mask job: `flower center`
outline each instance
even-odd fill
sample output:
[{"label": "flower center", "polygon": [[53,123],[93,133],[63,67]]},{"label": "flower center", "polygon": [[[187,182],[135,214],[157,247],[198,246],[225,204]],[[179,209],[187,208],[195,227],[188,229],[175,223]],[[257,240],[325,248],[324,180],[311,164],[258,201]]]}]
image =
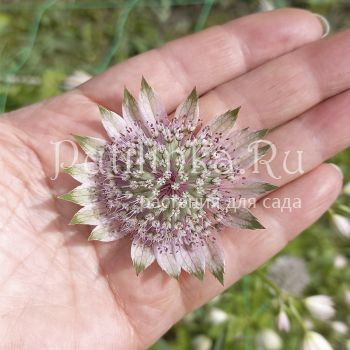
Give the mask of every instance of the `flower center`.
[{"label": "flower center", "polygon": [[102,184],[98,192],[102,203],[107,203],[105,212],[109,219],[120,221],[123,225],[123,230],[133,231],[144,240],[155,240],[159,235],[163,237],[176,235],[181,236],[181,232],[190,230],[191,234],[187,232],[186,236],[198,241],[198,237],[210,226],[211,213],[206,209],[211,201],[217,200],[221,179],[227,177],[222,170],[222,163],[218,162],[221,149],[217,143],[217,139],[210,134],[209,130],[204,130],[200,135],[194,135],[194,126],[173,126],[166,127],[162,124],[158,124],[153,130],[150,136],[142,134],[127,135],[107,145],[100,160],[96,183]]}]

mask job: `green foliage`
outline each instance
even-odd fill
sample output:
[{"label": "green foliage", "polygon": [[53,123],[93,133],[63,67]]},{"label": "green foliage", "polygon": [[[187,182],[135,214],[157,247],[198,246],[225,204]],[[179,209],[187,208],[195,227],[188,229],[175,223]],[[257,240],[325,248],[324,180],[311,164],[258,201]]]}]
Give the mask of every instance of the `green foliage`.
[{"label": "green foliage", "polygon": [[[61,87],[61,77],[68,76],[76,70],[83,70],[91,74],[97,73],[111,65],[139,53],[161,45],[167,41],[210,25],[218,24],[257,10],[258,0],[131,0],[98,2],[90,0],[78,1],[39,0],[26,2],[10,1],[0,4],[0,52],[1,56],[0,69],[0,110],[10,110],[58,93]],[[350,6],[345,2],[334,0],[270,0],[277,7],[297,5],[332,16],[339,16]],[[27,86],[24,78],[20,83],[12,77],[39,77],[47,87],[44,94],[40,84]],[[336,28],[347,24],[349,15],[334,23]],[[53,71],[57,77],[52,80]],[[45,71],[50,70],[50,75]]]},{"label": "green foliage", "polygon": [[[257,10],[258,0],[152,0],[94,1],[90,0],[64,1],[41,0],[33,1],[14,1],[0,2],[0,110],[11,110],[59,94],[62,90],[62,82],[76,70],[82,70],[94,74],[129,57],[161,45],[169,40],[201,29],[206,26],[218,24]],[[275,320],[278,313],[278,299],[270,290],[258,272],[244,278],[218,298],[194,312],[176,325],[151,350],[180,350],[193,349],[192,342],[196,335],[203,334],[211,338],[215,350],[227,349],[246,350],[255,349],[255,335],[261,330],[267,328],[276,329]],[[336,319],[350,324],[349,307],[344,300],[344,292],[350,288],[350,268],[335,268],[334,258],[340,254],[350,260],[349,243],[337,237],[327,215],[285,249],[282,253],[304,257],[312,280],[306,295],[325,294],[333,297],[337,306]],[[321,13],[328,17],[334,29],[344,28],[350,24],[350,4],[348,0],[270,0],[276,7],[297,6]],[[289,334],[282,334],[284,350],[294,350],[298,348],[303,333],[299,324],[293,321],[292,330]],[[334,332],[327,323],[314,321],[316,329],[323,333],[332,343],[335,349],[344,349],[344,337]],[[333,161],[340,165],[345,175],[345,181],[350,182],[350,150],[335,156]],[[218,325],[208,321],[212,308],[218,308],[227,312],[228,320]],[[342,195],[333,211],[350,206],[350,196]],[[301,315],[307,314],[300,308]],[[262,271],[269,267],[270,262]]]}]

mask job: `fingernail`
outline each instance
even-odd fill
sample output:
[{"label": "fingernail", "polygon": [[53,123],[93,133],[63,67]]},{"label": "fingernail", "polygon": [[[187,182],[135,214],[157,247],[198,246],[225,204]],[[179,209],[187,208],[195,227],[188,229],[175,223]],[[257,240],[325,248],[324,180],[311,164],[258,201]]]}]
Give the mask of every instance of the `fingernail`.
[{"label": "fingernail", "polygon": [[327,163],[329,164],[335,168],[341,175],[343,178],[343,173],[340,167],[337,165],[333,163]]},{"label": "fingernail", "polygon": [[319,20],[320,21],[323,28],[323,33],[322,38],[327,37],[330,32],[331,29],[329,21],[323,16],[319,14],[315,13],[314,14]]}]

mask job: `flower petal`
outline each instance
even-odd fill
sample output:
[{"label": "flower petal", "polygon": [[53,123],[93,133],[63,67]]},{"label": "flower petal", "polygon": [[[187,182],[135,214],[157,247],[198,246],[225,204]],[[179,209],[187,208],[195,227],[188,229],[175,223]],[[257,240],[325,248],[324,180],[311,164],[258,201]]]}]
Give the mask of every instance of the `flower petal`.
[{"label": "flower petal", "polygon": [[246,179],[244,180],[240,179],[239,181],[231,185],[228,189],[232,197],[239,195],[243,198],[247,199],[250,198],[255,198],[261,195],[274,190],[278,188],[278,186],[273,185],[269,183],[251,179]]},{"label": "flower petal", "polygon": [[221,247],[217,237],[209,237],[206,241],[206,243],[203,248],[205,256],[206,265],[211,273],[216,277],[223,286],[224,284],[224,273],[225,267],[223,250]]},{"label": "flower petal", "polygon": [[73,136],[76,141],[88,156],[93,160],[98,160],[101,154],[104,150],[104,146],[108,143],[104,140],[98,138],[83,136],[77,135],[73,135]]},{"label": "flower petal", "polygon": [[238,228],[245,229],[264,229],[264,227],[258,220],[248,209],[244,208],[233,208],[228,210],[226,214],[220,222],[224,225],[228,227]]},{"label": "flower petal", "polygon": [[88,205],[93,202],[97,199],[94,192],[93,188],[90,187],[85,185],[82,185],[77,187],[71,191],[65,194],[59,196],[58,198],[78,204],[84,206],[84,205]]},{"label": "flower petal", "polygon": [[246,127],[247,128],[231,130],[231,132],[229,136],[232,136],[232,144],[234,148],[240,147],[241,145],[248,144],[253,141],[264,138],[267,134],[269,131],[269,129],[263,129],[257,130]]},{"label": "flower petal", "polygon": [[269,131],[268,129],[254,130],[247,127],[243,129],[233,130],[227,135],[227,139],[229,139],[230,143],[228,147],[228,151],[235,154],[235,156],[240,155],[243,151],[244,153],[249,152],[249,145],[254,143],[255,141],[263,139]]},{"label": "flower petal", "polygon": [[154,254],[161,269],[165,271],[168,275],[174,278],[178,279],[179,276],[181,271],[181,268],[178,263],[175,256],[174,249],[169,245],[159,245],[154,247]]},{"label": "flower petal", "polygon": [[175,254],[179,265],[187,272],[201,280],[203,279],[205,267],[205,256],[202,247],[197,247],[191,248],[190,246],[180,245],[176,250]]},{"label": "flower petal", "polygon": [[124,94],[122,106],[122,110],[123,118],[131,125],[135,124],[133,123],[135,122],[139,122],[140,120],[139,111],[137,103],[135,99],[131,93],[125,88],[124,90]]},{"label": "flower petal", "polygon": [[102,106],[99,106],[100,113],[102,118],[102,123],[106,131],[110,138],[117,138],[121,135],[120,134],[126,131],[126,123],[122,117],[115,113],[107,109]]},{"label": "flower petal", "polygon": [[219,116],[213,121],[210,125],[211,130],[215,133],[222,134],[222,138],[223,136],[224,138],[225,134],[229,133],[235,124],[236,121],[241,107],[239,107],[233,110],[230,110]]},{"label": "flower petal", "polygon": [[156,93],[150,86],[144,78],[142,78],[141,87],[138,106],[141,114],[143,115],[144,119],[148,121],[154,125],[158,121],[167,122],[167,114],[164,106],[160,97]]},{"label": "flower petal", "polygon": [[116,229],[110,228],[109,227],[102,224],[100,224],[93,229],[89,237],[88,236],[88,240],[95,240],[104,242],[108,242],[115,241],[125,236],[124,235],[124,234],[120,232]]},{"label": "flower petal", "polygon": [[66,173],[70,175],[75,179],[81,183],[93,183],[93,179],[94,175],[98,172],[98,169],[96,163],[90,162],[80,164],[76,164],[70,167],[66,167],[62,170]]},{"label": "flower petal", "polygon": [[190,122],[197,124],[199,115],[198,96],[195,88],[194,88],[191,93],[184,102],[179,105],[175,112],[174,120],[181,122],[184,121],[187,123]]},{"label": "flower petal", "polygon": [[249,168],[263,157],[271,148],[272,147],[268,144],[255,150],[247,150],[246,152],[242,152],[240,156],[234,156],[233,162],[232,163],[242,169],[247,169]]},{"label": "flower petal", "polygon": [[73,217],[70,222],[71,225],[77,224],[96,225],[100,224],[101,220],[100,218],[99,211],[93,206],[88,206],[80,209]]},{"label": "flower petal", "polygon": [[137,275],[145,269],[150,265],[152,264],[155,259],[154,253],[152,248],[146,245],[142,242],[138,240],[134,239],[131,245],[131,256],[136,272]]},{"label": "flower petal", "polygon": [[124,91],[124,96],[122,106],[122,111],[124,119],[131,128],[131,132],[134,132],[135,128],[135,124],[139,126],[143,130],[148,137],[150,135],[149,131],[150,125],[147,119],[145,119],[143,115],[140,111],[137,102],[130,92],[125,88]]}]

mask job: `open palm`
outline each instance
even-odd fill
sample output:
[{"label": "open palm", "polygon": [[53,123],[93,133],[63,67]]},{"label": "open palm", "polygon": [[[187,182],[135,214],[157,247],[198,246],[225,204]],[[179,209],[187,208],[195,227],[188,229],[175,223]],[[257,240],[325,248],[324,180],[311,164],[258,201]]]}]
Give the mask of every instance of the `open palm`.
[{"label": "open palm", "polygon": [[[280,179],[271,179],[265,169],[261,169],[260,177],[281,187],[269,196],[282,202],[284,198],[299,198],[303,208],[290,211],[267,207],[260,202],[254,210],[267,230],[223,232],[222,237],[226,259],[225,288],[256,268],[284,247],[286,243],[317,219],[337,197],[341,187],[341,174],[333,167],[321,163],[350,143],[350,74],[348,59],[350,52],[350,32],[344,32],[330,38],[317,41],[322,35],[322,26],[316,17],[308,12],[290,9],[252,15],[170,43],[161,48],[133,58],[92,79],[78,89],[55,98],[5,115],[0,124],[0,195],[0,347],[6,349],[145,349],[186,313],[206,302],[225,289],[208,273],[202,283],[183,272],[179,281],[169,278],[155,263],[137,278],[130,257],[130,242],[126,239],[112,243],[92,243],[87,241],[88,229],[84,227],[68,226],[69,221],[77,207],[56,198],[74,187],[74,180],[63,174],[53,181],[56,165],[55,142],[70,138],[71,133],[95,136],[104,135],[100,122],[97,103],[120,113],[124,84],[136,93],[142,74],[162,96],[170,113],[181,102],[196,84],[200,96],[201,118],[205,120],[232,107],[242,106],[238,125],[273,129],[268,137],[278,148],[277,157],[271,164],[274,173]],[[286,151],[290,151],[288,168],[296,168],[298,150],[303,152],[303,168],[306,174],[284,172],[282,166]],[[67,141],[60,146],[60,161],[70,166],[73,153],[71,145]]]}]

